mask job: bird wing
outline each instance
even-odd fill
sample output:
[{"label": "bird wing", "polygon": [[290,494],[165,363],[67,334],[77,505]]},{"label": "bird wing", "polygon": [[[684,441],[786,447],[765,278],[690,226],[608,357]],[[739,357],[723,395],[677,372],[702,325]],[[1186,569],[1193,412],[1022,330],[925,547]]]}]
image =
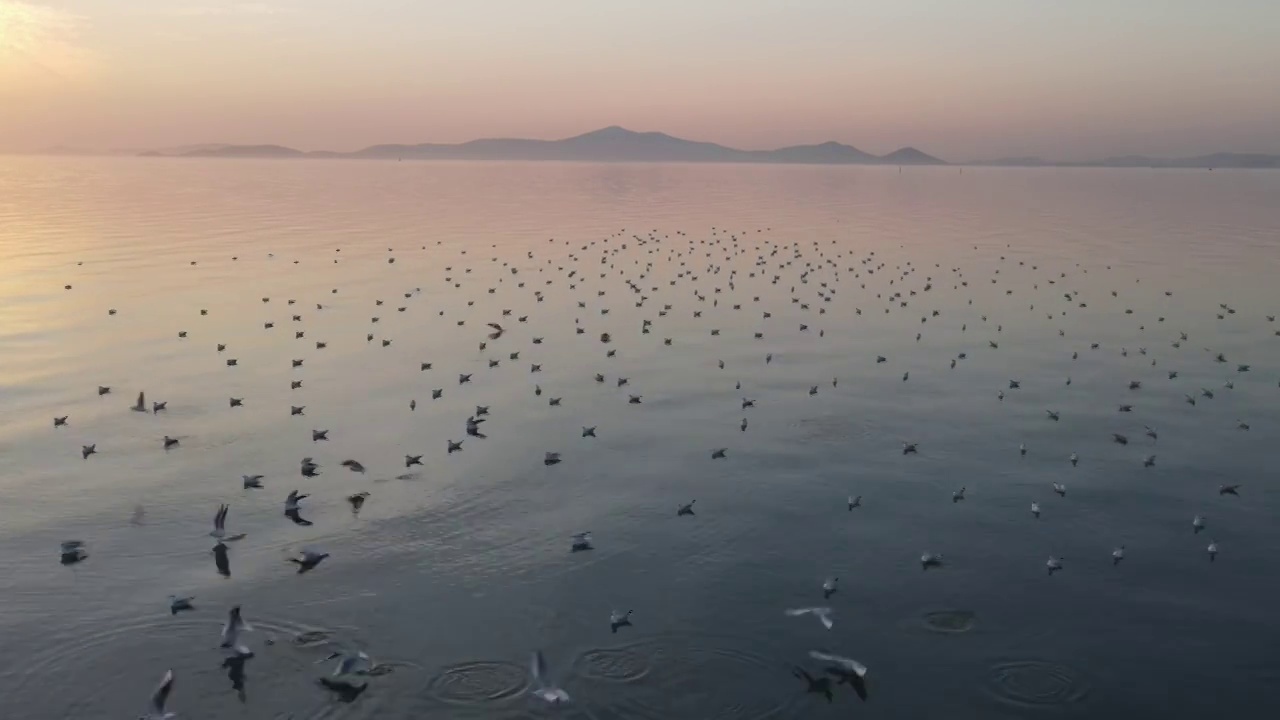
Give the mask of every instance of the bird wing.
[{"label": "bird wing", "polygon": [[540,686],[544,684],[544,677],[546,674],[546,663],[542,651],[538,650],[533,653],[531,661],[531,671],[534,682]]},{"label": "bird wing", "polygon": [[163,715],[165,706],[173,688],[174,678],[172,670],[167,670],[160,683],[153,692],[150,701],[152,711],[158,715]]},{"label": "bird wing", "polygon": [[818,651],[810,651],[809,656],[817,660],[829,662],[852,671],[860,677],[865,676],[868,668],[857,661],[846,657]]}]

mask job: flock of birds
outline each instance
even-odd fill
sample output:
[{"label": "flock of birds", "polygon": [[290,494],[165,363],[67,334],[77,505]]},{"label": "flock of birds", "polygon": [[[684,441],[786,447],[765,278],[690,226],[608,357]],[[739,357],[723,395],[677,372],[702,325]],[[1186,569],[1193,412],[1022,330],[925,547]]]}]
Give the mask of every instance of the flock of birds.
[{"label": "flock of birds", "polygon": [[[851,316],[880,310],[918,316],[916,342],[927,328],[947,321],[949,302],[930,303],[934,288],[945,282],[961,293],[971,282],[998,283],[1000,270],[989,278],[970,278],[959,268],[921,268],[909,262],[892,267],[870,251],[858,257],[840,246],[779,242],[752,234],[713,228],[709,238],[694,240],[681,231],[672,235],[620,232],[570,252],[567,259],[541,261],[531,250],[523,267],[503,262],[503,272],[527,298],[529,310],[502,309],[477,338],[481,367],[494,368],[519,361],[521,348],[510,347],[513,327],[527,325],[544,299],[543,290],[527,287],[520,270],[557,274],[552,279],[538,278],[547,285],[560,281],[573,293],[584,293],[578,287],[588,273],[598,272],[601,280],[621,278],[630,301],[651,314],[633,331],[650,336],[670,313],[689,313],[697,320],[707,307],[720,307],[722,302],[746,315],[751,304],[763,327],[769,328],[773,310],[758,295],[747,299],[735,290],[744,275],[765,280],[783,290],[789,285],[789,302],[813,319],[799,325],[799,332],[824,336],[820,318],[829,312]],[[824,650],[811,651],[811,659],[823,664],[824,675],[797,668],[796,674],[812,692],[831,697],[831,680],[851,685],[865,700],[867,667],[859,661]],[[1031,309],[1040,303],[1050,323],[1075,308],[1088,307],[1081,290],[1077,290],[1066,272],[1048,273],[1019,261],[1022,270],[1037,273]],[[332,674],[317,681],[349,701],[363,692],[380,667],[362,650],[345,647],[325,659],[337,661]],[[238,605],[229,609],[219,644],[226,654],[225,666],[240,669],[253,654],[243,637],[251,628]],[[246,533],[228,531],[230,504],[217,507],[209,535],[216,540],[212,552],[217,573],[230,578],[230,543],[245,539]],[[550,703],[569,702],[570,696],[554,679],[541,652],[534,651],[529,669],[533,696]],[[466,440],[487,438],[484,429],[491,407],[478,406],[465,420],[462,439],[449,438],[443,448],[446,454],[460,452]],[[142,718],[158,720],[175,716],[167,708],[176,681],[172,670],[165,672]],[[880,283],[874,299],[865,309],[837,299],[837,290],[850,281],[866,291],[868,283]],[[307,493],[292,488],[283,501],[282,515],[297,526],[312,525],[303,515]],[[786,609],[785,616],[812,618],[828,629],[833,628],[835,612],[829,604]],[[310,546],[290,559],[299,574],[315,571],[330,555]],[[61,563],[72,566],[90,559],[86,542],[71,539],[61,546]],[[140,391],[130,411],[160,416],[167,412],[168,401],[149,401]],[[983,315],[980,331],[991,350],[998,350],[1003,326]],[[594,549],[591,531],[571,533],[567,550],[573,554]],[[650,303],[650,298],[682,285],[690,292],[684,303]],[[173,615],[197,610],[194,596],[171,595],[168,609]],[[613,634],[633,625],[630,609],[612,611],[608,621]],[[299,474],[303,479],[319,476],[323,465],[310,455],[299,460]],[[233,339],[209,349],[224,357],[226,367],[238,367]],[[602,303],[594,309],[607,320],[606,291],[598,290],[593,298],[577,300],[577,308],[585,314],[592,299]],[[1229,362],[1223,353],[1209,351],[1215,362],[1240,374],[1253,371],[1249,364]],[[355,514],[373,497],[362,488],[344,497]],[[245,474],[238,487],[246,491],[265,490],[263,474]],[[919,556],[924,570],[943,566],[944,554],[930,549]],[[457,289],[472,267],[448,268],[444,280]],[[999,402],[1021,389],[1021,381],[1014,379],[992,392]],[[360,477],[367,472],[364,462],[349,457],[337,465]],[[1214,398],[1214,389],[1201,388],[1184,396],[1188,405]],[[827,577],[819,589],[825,602],[838,592],[838,577]],[[1064,557],[1050,554],[1044,564],[1050,576],[1066,568]],[[610,331],[597,335],[604,358],[615,357]],[[166,435],[157,442],[158,450],[179,451],[182,439]],[[1189,520],[1189,531],[1199,534],[1207,528],[1207,517],[1198,514]],[[675,507],[676,517],[696,517],[694,499]],[[458,387],[471,384],[475,369],[462,367],[456,376]],[[1219,496],[1237,497],[1242,485],[1225,483],[1216,489]],[[548,467],[567,460],[560,451],[547,451],[542,459]],[[900,447],[903,456],[920,453],[921,443],[906,439]],[[310,429],[310,440],[318,444],[330,441],[328,429]],[[405,470],[424,465],[423,453],[403,457]],[[729,447],[716,447],[707,451],[711,460],[728,460]],[[368,331],[362,342],[389,346],[393,341]],[[1187,333],[1173,333],[1168,340],[1175,351],[1189,340]],[[850,513],[863,506],[863,496],[850,494],[845,505]],[[403,293],[404,303],[394,309],[405,313],[420,287]],[[80,448],[84,462],[101,452],[95,443]],[[248,401],[243,397],[228,397],[228,411],[234,412]],[[1045,489],[1064,499],[1069,491],[1062,482]],[[1223,303],[1216,312],[1219,320],[1235,314],[1237,310]],[[55,432],[72,424],[71,416],[53,418]],[[1121,544],[1112,550],[1112,564],[1120,564],[1126,553]],[[306,416],[306,405],[290,405],[288,417]],[[953,504],[966,501],[966,487],[960,487],[951,494]],[[667,260],[671,276],[657,274],[655,260]],[[1058,422],[1062,414],[1055,408],[1045,409],[1046,422]],[[1212,539],[1204,547],[1210,562],[1220,549]],[[757,400],[743,394],[740,407],[744,412],[754,407]],[[582,438],[596,438],[597,426],[582,426]],[[146,509],[138,505],[132,522],[143,525]],[[1078,466],[1082,456],[1073,451],[1061,460]],[[580,318],[572,318],[577,336],[588,333]],[[1032,501],[1028,512],[1040,519],[1042,504]],[[1158,432],[1148,425],[1144,432],[1153,445],[1158,439]],[[1110,440],[1123,446],[1131,442],[1124,434],[1114,434]],[[967,359],[962,351],[948,360],[951,368]],[[729,266],[735,259],[751,262],[744,271]],[[99,386],[98,396],[114,396],[113,387]],[[1117,412],[1133,412],[1132,402],[1118,403]],[[422,362],[417,370],[425,374],[434,370],[432,362]],[[641,404],[645,395],[629,394],[627,403]],[[627,377],[611,379],[618,389],[630,384]],[[546,395],[549,407],[560,406],[561,397]],[[431,400],[442,398],[445,387],[431,389]],[[1156,455],[1145,454],[1142,466],[1154,466]],[[1142,382],[1135,380],[1127,384],[1130,392],[1142,390]],[[173,328],[179,342],[189,337],[185,329]],[[301,346],[306,330],[297,329],[292,336]],[[307,358],[292,359],[292,369],[302,369]],[[294,324],[304,323],[303,314],[290,310]],[[870,356],[865,362],[888,363],[886,356]],[[535,381],[531,392],[541,398],[545,390]],[[416,397],[406,404],[411,413],[420,408]],[[301,390],[304,380],[291,379],[291,390]],[[761,362],[771,364],[774,355],[761,351]],[[594,383],[611,382],[604,374],[594,374]],[[539,346],[543,338],[532,334],[526,341]],[[1001,257],[1001,268],[1014,269],[1013,262]],[[374,313],[383,312],[384,300],[376,300]],[[1138,357],[1149,356],[1147,347],[1136,347]],[[541,373],[541,364],[531,363],[529,373]],[[740,431],[748,432],[748,417],[741,418]],[[315,312],[322,313],[328,305],[314,302]],[[1177,370],[1167,370],[1168,380],[1177,381]],[[1237,421],[1239,431],[1250,430],[1248,422]],[[314,350],[323,351],[328,343],[317,340]],[[720,336],[720,328],[706,327],[711,336]],[[1224,389],[1234,389],[1234,380],[1226,377]],[[819,384],[809,386],[810,396],[819,393]],[[764,339],[764,330],[754,332],[754,339]],[[674,338],[664,337],[661,344],[671,346]],[[1024,456],[1029,450],[1023,443],[1018,450]],[[910,380],[909,372],[901,374],[902,383]],[[739,381],[734,390],[745,394]],[[275,299],[262,297],[264,305]],[[1131,351],[1117,348],[1126,357]]]}]

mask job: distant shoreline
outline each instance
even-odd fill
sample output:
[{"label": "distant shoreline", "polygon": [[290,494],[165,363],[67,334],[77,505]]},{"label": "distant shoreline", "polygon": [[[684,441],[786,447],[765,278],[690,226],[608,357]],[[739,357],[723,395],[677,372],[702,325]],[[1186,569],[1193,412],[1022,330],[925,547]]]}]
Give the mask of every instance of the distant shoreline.
[{"label": "distant shoreline", "polygon": [[0,152],[0,157],[85,158],[104,158],[150,160],[214,160],[347,161],[439,163],[489,163],[570,164],[725,165],[835,167],[993,169],[1044,170],[1067,169],[1157,170],[1223,171],[1230,170],[1263,171],[1280,170],[1280,165],[1224,165],[1220,166],[1174,165],[1122,165],[1098,163],[1048,163],[1031,165],[982,161],[972,162],[952,162],[928,164],[897,164],[881,162],[848,162],[744,160],[612,159],[594,159],[552,158],[542,159],[493,157],[479,158],[424,158],[416,157],[400,158],[359,156],[350,154],[283,156],[261,155],[184,155],[109,153],[96,153]]},{"label": "distant shoreline", "polygon": [[1182,158],[1157,158],[1139,155],[1116,156],[1085,162],[1060,162],[1032,156],[950,162],[908,146],[883,155],[875,155],[846,144],[830,141],[818,144],[789,146],[770,150],[743,150],[714,143],[688,140],[657,132],[635,132],[616,125],[564,139],[552,140],[510,138],[480,139],[458,144],[380,144],[350,152],[306,151],[274,144],[243,145],[214,143],[162,149],[98,151],[68,147],[56,147],[29,155],[64,156],[134,156],[158,158],[349,159],[522,162],[758,164],[773,165],[829,165],[1066,168],[1084,167],[1168,169],[1280,169],[1280,154],[1221,152]]}]

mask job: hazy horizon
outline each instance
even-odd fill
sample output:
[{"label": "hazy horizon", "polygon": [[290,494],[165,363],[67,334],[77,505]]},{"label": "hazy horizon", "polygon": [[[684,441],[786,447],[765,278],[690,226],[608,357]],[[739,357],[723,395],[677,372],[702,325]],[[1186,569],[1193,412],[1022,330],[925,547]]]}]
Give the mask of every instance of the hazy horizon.
[{"label": "hazy horizon", "polygon": [[0,151],[31,151],[54,146],[143,149],[205,143],[278,144],[306,150],[350,151],[381,143],[463,142],[488,136],[558,139],[613,125],[755,150],[835,140],[880,155],[908,145],[953,161],[1031,155],[1072,162],[1129,153],[1173,158],[1222,151],[1280,153],[1280,88],[1274,81],[1280,46],[1269,40],[1270,29],[1280,26],[1280,4],[1246,0],[1216,6],[1185,0],[1135,0],[1121,6],[1094,0],[1051,6],[1004,0],[946,4],[876,0],[706,0],[695,4],[661,0],[605,6],[585,0],[488,0],[462,4],[373,0],[357,5],[336,0],[267,0],[252,2],[116,0],[0,1]]}]

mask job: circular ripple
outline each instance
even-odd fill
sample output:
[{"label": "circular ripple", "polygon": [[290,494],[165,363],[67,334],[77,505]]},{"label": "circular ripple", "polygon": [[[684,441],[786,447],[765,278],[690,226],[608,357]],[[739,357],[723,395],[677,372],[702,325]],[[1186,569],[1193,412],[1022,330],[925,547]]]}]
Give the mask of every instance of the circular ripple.
[{"label": "circular ripple", "polygon": [[[572,695],[578,688],[585,706],[592,708],[622,704],[627,717],[661,720],[680,717],[698,718],[702,720],[777,720],[796,716],[801,698],[789,665],[758,652],[753,644],[737,638],[681,635],[655,637],[631,644],[587,651],[575,663],[576,675],[589,683],[570,690]],[[624,693],[603,683],[632,682],[640,678],[645,682],[630,685]],[[721,691],[711,691],[707,685],[708,681],[730,683]]]},{"label": "circular ripple", "polygon": [[521,694],[527,687],[526,670],[521,666],[503,661],[477,661],[454,665],[446,668],[429,683],[429,692],[436,699],[450,704],[465,705],[500,702]]},{"label": "circular ripple", "polygon": [[934,631],[948,633],[963,633],[972,629],[976,623],[976,616],[973,612],[960,610],[944,610],[926,613],[923,619],[926,627]]},{"label": "circular ripple", "polygon": [[650,658],[645,652],[646,648],[640,644],[620,647],[593,649],[582,654],[575,664],[578,674],[585,678],[617,682],[631,682],[645,677],[651,669]]},{"label": "circular ripple", "polygon": [[999,663],[991,668],[988,678],[988,691],[999,700],[1025,706],[1057,706],[1070,704],[1082,700],[1089,692],[1088,684],[1081,675],[1069,667],[1050,662],[1035,660],[1015,660]]},{"label": "circular ripple", "polygon": [[[27,662],[0,676],[11,702],[60,717],[136,716],[138,697],[145,698],[166,669],[172,669],[187,694],[218,717],[235,715],[240,704],[222,661],[226,654],[217,646],[223,615],[200,610],[175,617],[164,615],[121,621],[103,621],[50,633],[48,646],[29,655]],[[264,711],[296,711],[305,716],[308,705],[320,703],[314,692],[298,693],[295,688],[307,686],[313,672],[312,663],[264,642],[272,634],[293,635],[303,630],[299,626],[248,615],[256,630],[243,638],[257,652],[246,668],[246,690],[251,702]]]}]

